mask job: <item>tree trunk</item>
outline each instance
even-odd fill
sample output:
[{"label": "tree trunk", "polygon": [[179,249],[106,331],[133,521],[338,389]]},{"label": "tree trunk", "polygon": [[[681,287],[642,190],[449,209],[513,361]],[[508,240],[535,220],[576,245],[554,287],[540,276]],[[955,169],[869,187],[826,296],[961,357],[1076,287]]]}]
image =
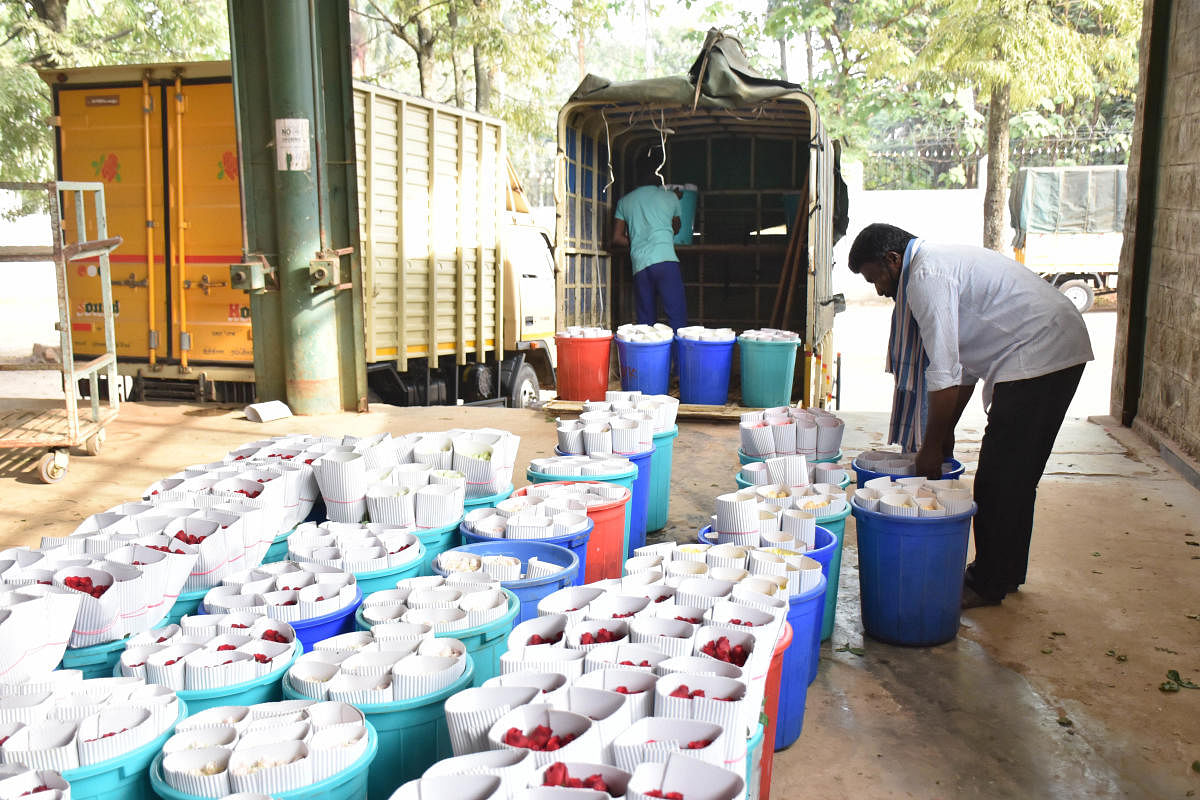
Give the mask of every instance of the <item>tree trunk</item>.
[{"label": "tree trunk", "polygon": [[57,33],[65,33],[67,25],[67,8],[69,0],[34,0],[32,6],[37,16],[49,27]]},{"label": "tree trunk", "polygon": [[788,42],[786,37],[780,36],[777,41],[779,49],[780,59],[780,75],[782,80],[789,81],[787,50]]},{"label": "tree trunk", "polygon": [[985,196],[984,194],[983,246],[1001,252],[1005,245],[1004,226],[1004,211],[1008,190],[1009,164],[1010,109],[1009,105],[1010,87],[1006,84],[992,89],[989,105],[987,139],[988,157]]},{"label": "tree trunk", "polygon": [[416,21],[417,39],[416,55],[418,68],[420,91],[423,98],[429,99],[433,86],[433,74],[435,62],[434,48],[436,40],[436,35],[429,10],[424,10],[418,16]]},{"label": "tree trunk", "polygon": [[810,86],[813,80],[814,66],[814,53],[812,37],[812,30],[810,29],[805,31],[806,65],[805,87]]},{"label": "tree trunk", "polygon": [[486,64],[486,59],[481,47],[477,43],[473,48],[474,71],[476,90],[476,111],[482,113],[488,113],[491,107],[494,71]]}]

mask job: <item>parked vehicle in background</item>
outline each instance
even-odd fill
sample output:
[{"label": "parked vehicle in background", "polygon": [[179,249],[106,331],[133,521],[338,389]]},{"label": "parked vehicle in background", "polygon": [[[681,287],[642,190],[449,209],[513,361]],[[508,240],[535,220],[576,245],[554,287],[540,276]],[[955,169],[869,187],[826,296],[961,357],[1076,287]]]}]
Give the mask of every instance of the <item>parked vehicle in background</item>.
[{"label": "parked vehicle in background", "polygon": [[[536,399],[539,386],[554,387],[555,277],[549,237],[533,224],[523,189],[507,160],[504,125],[500,120],[358,82],[353,97],[362,273],[368,383],[375,399],[398,405],[453,404],[460,401],[519,404]],[[249,291],[272,291],[270,280],[253,282],[250,267],[229,269],[243,260],[244,215],[231,66],[225,61],[44,70],[41,75],[53,92],[58,179],[104,181],[110,233],[124,237],[125,245],[112,258],[117,364],[133,398],[251,402],[256,394]],[[80,262],[68,274],[72,298],[71,329],[76,355],[89,358],[105,350],[92,262]],[[261,278],[270,268],[255,264]]]},{"label": "parked vehicle in background", "polygon": [[1084,167],[1033,167],[1020,169],[1014,179],[1010,195],[1010,213],[1015,235],[1013,242],[1015,258],[1058,288],[1082,313],[1091,308],[1096,294],[1116,292],[1119,257],[1122,245],[1126,200],[1126,166],[1088,166]]}]

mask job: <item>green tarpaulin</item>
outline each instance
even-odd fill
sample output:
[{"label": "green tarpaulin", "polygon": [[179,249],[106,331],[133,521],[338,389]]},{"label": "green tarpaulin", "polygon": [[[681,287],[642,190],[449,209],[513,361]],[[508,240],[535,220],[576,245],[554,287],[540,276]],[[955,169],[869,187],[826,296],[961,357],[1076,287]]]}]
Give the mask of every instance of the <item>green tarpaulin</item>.
[{"label": "green tarpaulin", "polygon": [[1013,247],[1024,247],[1027,232],[1061,234],[1118,232],[1123,230],[1126,202],[1126,166],[1095,166],[1091,167],[1042,167],[1021,169],[1014,178],[1009,201],[1011,222],[1016,234],[1013,241]]}]

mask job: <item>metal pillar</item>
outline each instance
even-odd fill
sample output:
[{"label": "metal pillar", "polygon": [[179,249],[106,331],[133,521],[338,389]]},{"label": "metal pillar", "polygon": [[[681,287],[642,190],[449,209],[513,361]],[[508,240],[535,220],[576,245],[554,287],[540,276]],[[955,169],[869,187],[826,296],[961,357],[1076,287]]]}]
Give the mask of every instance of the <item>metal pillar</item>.
[{"label": "metal pillar", "polygon": [[285,399],[295,414],[313,414],[366,409],[365,347],[363,341],[357,210],[349,55],[349,10],[347,0],[229,0],[229,9],[243,209],[245,263],[231,266],[231,285],[250,291],[258,399]]}]

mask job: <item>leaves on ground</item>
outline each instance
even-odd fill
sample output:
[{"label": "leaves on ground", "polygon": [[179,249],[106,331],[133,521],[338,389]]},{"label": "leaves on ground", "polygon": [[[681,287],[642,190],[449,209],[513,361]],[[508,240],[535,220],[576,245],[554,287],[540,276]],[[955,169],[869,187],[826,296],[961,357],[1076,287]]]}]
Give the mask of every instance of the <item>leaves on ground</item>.
[{"label": "leaves on ground", "polygon": [[1171,693],[1177,692],[1183,689],[1200,689],[1200,685],[1186,679],[1182,678],[1178,670],[1167,670],[1166,676],[1167,680],[1161,683],[1159,687],[1160,691]]},{"label": "leaves on ground", "polygon": [[864,648],[851,646],[849,643],[845,643],[834,649],[834,652],[847,652],[856,656],[864,656],[866,652]]}]

